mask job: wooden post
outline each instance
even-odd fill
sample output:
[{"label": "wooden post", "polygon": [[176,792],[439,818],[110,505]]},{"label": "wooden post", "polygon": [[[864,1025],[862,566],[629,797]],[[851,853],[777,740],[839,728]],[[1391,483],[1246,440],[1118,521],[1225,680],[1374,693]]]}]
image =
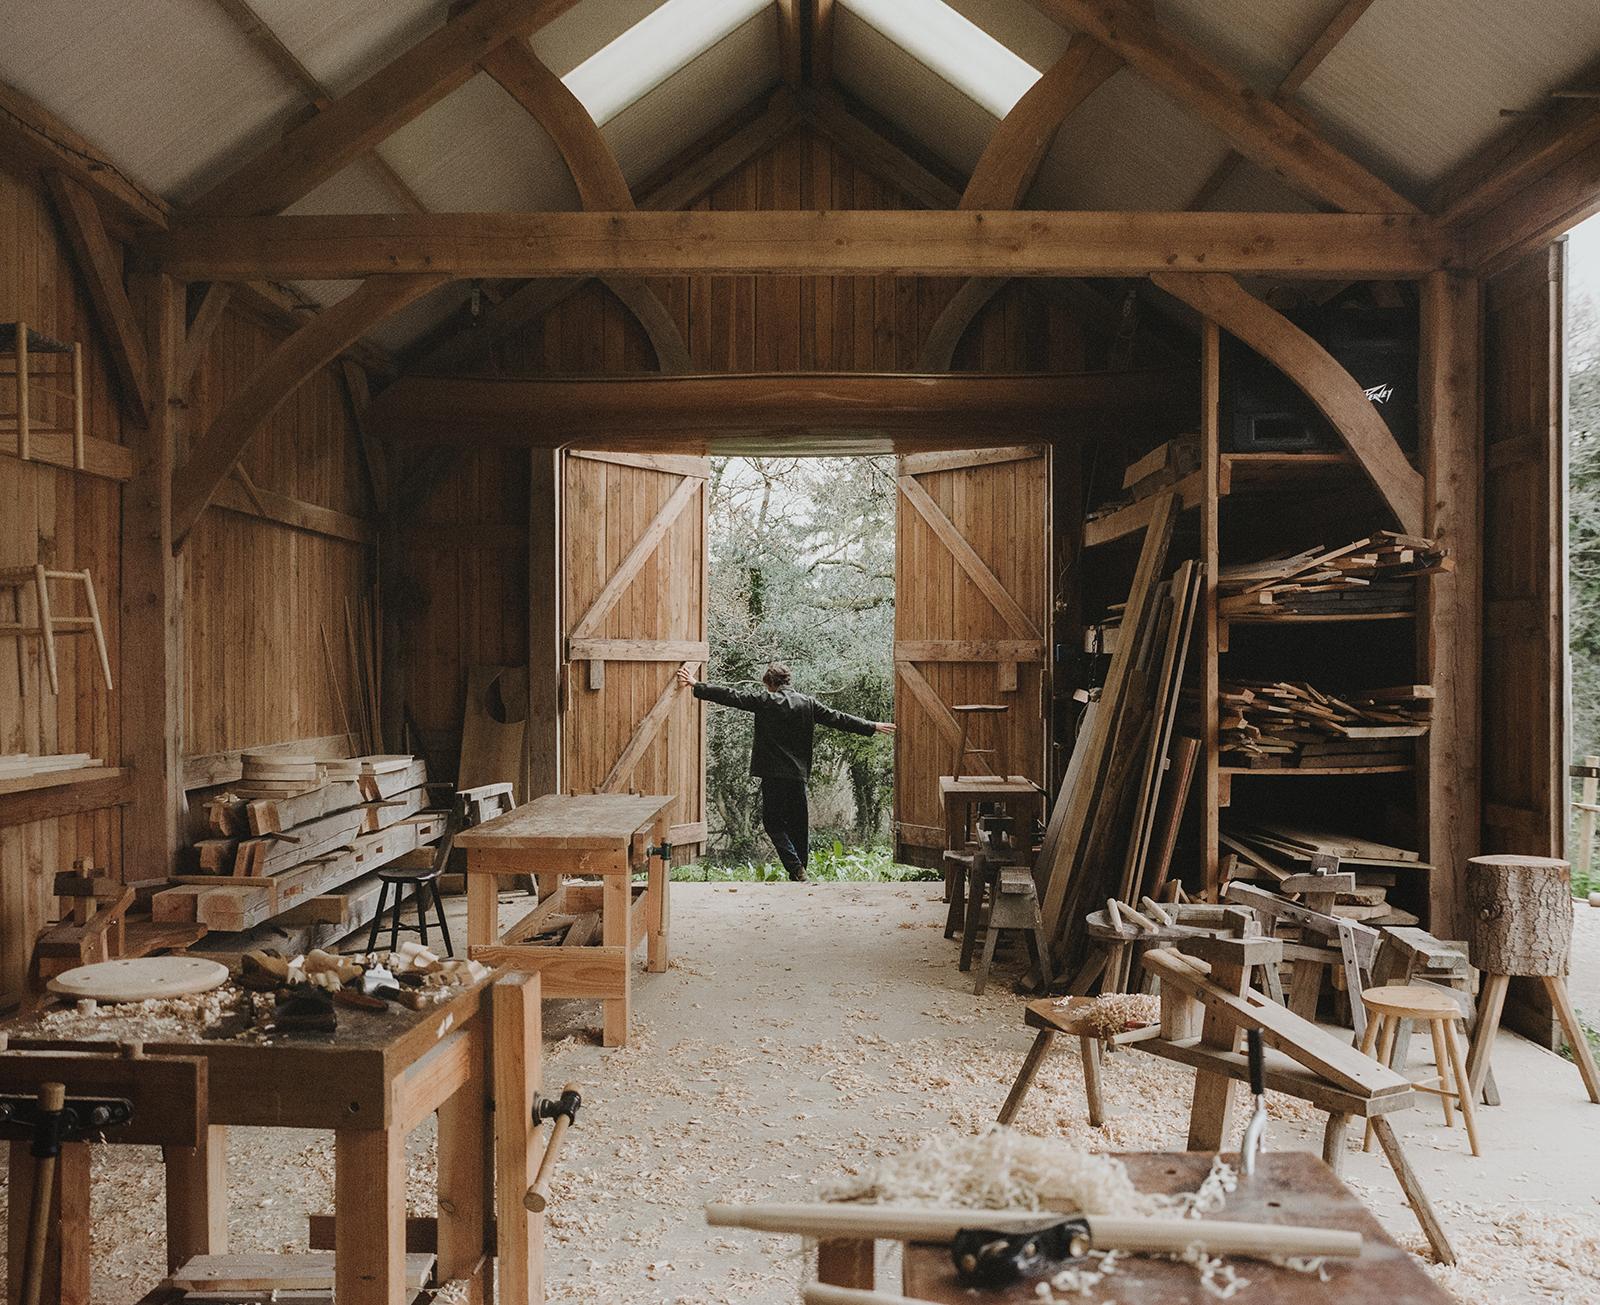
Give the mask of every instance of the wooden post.
[{"label": "wooden post", "polygon": [[544,1299],[543,1264],[544,1215],[529,1212],[523,1199],[536,1175],[543,1150],[543,1133],[532,1117],[542,1082],[541,980],[538,974],[508,974],[499,979],[492,988],[494,1113],[496,1184],[496,1225],[499,1296],[504,1305],[539,1305]]},{"label": "wooden post", "polygon": [[561,610],[561,533],[560,506],[564,456],[559,450],[535,449],[530,453],[528,609],[529,629],[529,697],[527,727],[527,774],[524,789],[527,799],[561,791],[561,692],[564,656]]},{"label": "wooden post", "polygon": [[341,1129],[335,1134],[335,1298],[342,1305],[407,1305],[405,1274],[406,1176],[405,1135],[399,1127],[372,1129]]},{"label": "wooden post", "polygon": [[1417,792],[1422,854],[1436,867],[1429,880],[1429,928],[1440,937],[1459,937],[1463,921],[1461,877],[1468,858],[1480,851],[1480,803],[1482,434],[1479,392],[1482,352],[1481,286],[1473,277],[1435,271],[1421,285],[1421,466],[1425,484],[1423,533],[1448,548],[1455,570],[1426,577],[1419,582],[1417,634],[1418,682],[1434,685],[1435,696],[1429,733],[1419,740]]},{"label": "wooden post", "polygon": [[134,475],[124,488],[121,521],[121,669],[117,678],[123,754],[132,771],[131,798],[122,815],[123,878],[156,878],[172,871],[180,841],[182,802],[182,631],[179,605],[180,575],[172,546],[171,491],[182,394],[175,380],[184,332],[184,299],[181,286],[163,274],[137,276],[135,287],[148,326],[153,402],[147,427],[128,424]]},{"label": "wooden post", "polygon": [[[1580,806],[1578,820],[1577,846],[1574,859],[1577,876],[1587,880],[1591,871],[1596,819],[1595,807],[1600,799],[1600,777],[1590,772],[1583,777],[1580,792]],[[1591,772],[1600,767],[1600,756],[1585,755],[1581,764]]]},{"label": "wooden post", "polygon": [[1220,900],[1220,811],[1223,801],[1219,770],[1219,662],[1221,647],[1218,610],[1220,438],[1220,331],[1216,323],[1207,319],[1203,324],[1201,394],[1201,461],[1204,481],[1200,506],[1202,567],[1200,620],[1202,633],[1201,700],[1204,773],[1201,824],[1202,887],[1208,900]]},{"label": "wooden post", "polygon": [[167,1262],[171,1272],[194,1256],[228,1252],[226,1126],[209,1125],[200,1147],[163,1147],[166,1184]]},{"label": "wooden post", "polygon": [[493,1116],[490,1078],[486,1061],[490,1053],[489,1014],[481,1010],[471,1030],[470,1073],[468,1081],[440,1106],[437,1112],[438,1228],[438,1281],[467,1281],[467,1305],[482,1305],[493,1300],[492,1269],[484,1255],[487,1242],[487,1214],[493,1204]]},{"label": "wooden post", "polygon": [[607,873],[602,878],[602,944],[607,948],[619,949],[621,957],[620,996],[603,999],[603,1025],[602,1046],[626,1046],[629,1034],[632,958],[630,910],[631,902],[631,876],[626,873]]}]

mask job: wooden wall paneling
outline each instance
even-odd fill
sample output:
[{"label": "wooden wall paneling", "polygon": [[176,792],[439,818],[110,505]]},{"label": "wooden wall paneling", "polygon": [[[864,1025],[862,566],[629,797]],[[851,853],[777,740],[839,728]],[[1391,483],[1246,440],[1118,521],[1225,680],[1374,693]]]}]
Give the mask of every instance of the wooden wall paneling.
[{"label": "wooden wall paneling", "polygon": [[[120,609],[121,543],[119,529],[122,489],[117,481],[0,454],[0,565],[32,564],[36,559],[65,568],[88,568],[93,576],[119,690],[125,671]],[[71,252],[43,190],[0,172],[0,320],[25,320],[48,335],[84,342],[86,433],[119,449],[125,440],[116,379],[94,324],[93,309],[74,270]],[[0,752],[88,752],[114,765],[123,758],[118,695],[105,691],[87,648],[70,639],[59,646],[60,694],[49,693],[37,640],[0,639]],[[49,875],[81,856],[121,871],[121,813],[114,806],[0,828],[0,1003],[19,989],[31,944],[51,905]],[[0,620],[12,616],[9,596],[0,599]]]},{"label": "wooden wall paneling", "polygon": [[[1557,244],[1530,256],[1488,283],[1485,302],[1484,395],[1482,734],[1481,744],[1482,852],[1561,856],[1565,845],[1566,775],[1564,600],[1564,362],[1562,350],[1565,245]],[[1508,1022],[1544,1045],[1556,1045],[1556,1026],[1542,987],[1514,981],[1506,1011]]]},{"label": "wooden wall paneling", "polygon": [[1219,623],[1217,582],[1220,562],[1219,478],[1220,474],[1220,327],[1209,319],[1202,322],[1200,435],[1204,487],[1201,499],[1201,597],[1199,614],[1201,653],[1200,673],[1202,737],[1201,832],[1201,886],[1208,897],[1217,901],[1221,892],[1220,860],[1220,809],[1229,802],[1219,770],[1219,712],[1221,635]]}]

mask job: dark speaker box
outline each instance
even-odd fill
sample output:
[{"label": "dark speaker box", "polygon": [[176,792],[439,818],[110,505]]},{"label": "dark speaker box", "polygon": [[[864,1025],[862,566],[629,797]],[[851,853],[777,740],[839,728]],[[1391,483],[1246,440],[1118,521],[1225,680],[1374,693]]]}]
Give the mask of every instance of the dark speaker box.
[{"label": "dark speaker box", "polygon": [[[1418,424],[1418,318],[1414,310],[1337,307],[1289,315],[1294,322],[1314,338],[1361,384],[1402,448],[1409,454],[1416,451]],[[1225,450],[1238,452],[1265,451],[1285,452],[1336,449],[1341,445],[1331,426],[1305,395],[1274,366],[1224,331],[1221,364],[1222,439]]]}]

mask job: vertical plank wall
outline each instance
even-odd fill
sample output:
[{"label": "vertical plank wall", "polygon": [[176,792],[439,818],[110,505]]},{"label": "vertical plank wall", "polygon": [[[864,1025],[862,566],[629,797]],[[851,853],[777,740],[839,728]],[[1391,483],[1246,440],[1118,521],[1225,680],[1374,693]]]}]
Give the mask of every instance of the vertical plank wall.
[{"label": "vertical plank wall", "polygon": [[[526,580],[527,453],[521,450],[475,449],[461,453],[407,535],[409,569],[423,584],[417,596],[417,648],[405,680],[408,706],[427,738],[453,759],[457,748],[467,666],[520,663],[526,656],[526,603],[517,587]],[[692,371],[705,373],[799,370],[915,371],[926,336],[960,282],[898,277],[706,277],[657,278],[650,282],[672,314],[689,349]],[[482,370],[500,375],[614,375],[656,371],[653,347],[629,311],[599,282],[590,282],[499,348]],[[711,210],[908,208],[917,203],[854,163],[822,136],[801,128],[713,189],[696,207]],[[954,369],[1002,372],[1087,370],[1102,365],[1109,337],[1036,287],[1015,281],[998,293],[969,329],[955,355]]]},{"label": "vertical plank wall", "polygon": [[[358,614],[373,581],[370,550],[358,543],[296,528],[215,506],[204,513],[182,552],[184,631],[184,756],[340,733],[348,728],[339,702],[351,713],[355,699],[345,651],[345,603]],[[333,369],[323,369],[297,390],[252,439],[241,463],[257,488],[369,521],[373,515],[371,496],[341,382]],[[179,463],[225,401],[265,359],[283,332],[246,312],[229,310],[213,337],[191,393]],[[324,628],[333,649],[337,682],[328,675],[321,639]]]},{"label": "vertical plank wall", "polygon": [[[122,667],[119,636],[120,483],[0,454],[0,567],[44,564],[92,571],[115,677]],[[51,337],[85,342],[86,434],[109,442],[124,442],[117,394],[101,342],[92,325],[92,310],[73,271],[71,255],[44,194],[0,172],[0,321],[24,320]],[[120,759],[120,730],[115,702],[102,683],[91,643],[81,638],[62,639],[59,660],[60,694],[50,693],[39,640],[0,636],[0,753],[86,752],[114,764]],[[19,988],[33,936],[45,917],[49,872],[70,867],[74,857],[92,858],[96,865],[117,865],[121,819],[113,809],[0,828],[0,997]],[[10,594],[0,594],[0,620],[13,618]],[[32,620],[31,597],[24,610]]]}]

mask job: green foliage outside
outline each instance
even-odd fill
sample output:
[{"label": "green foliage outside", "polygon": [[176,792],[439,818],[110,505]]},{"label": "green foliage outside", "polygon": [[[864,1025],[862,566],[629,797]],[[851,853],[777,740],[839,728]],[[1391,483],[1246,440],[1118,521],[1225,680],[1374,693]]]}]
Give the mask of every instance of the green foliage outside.
[{"label": "green foliage outside", "polygon": [[[822,882],[903,882],[939,879],[938,871],[895,863],[888,847],[848,847],[836,840],[823,846],[811,848],[807,874],[812,880]],[[786,871],[776,861],[714,862],[708,860],[674,868],[671,875],[674,881],[705,882],[788,882]]]},{"label": "green foliage outside", "polygon": [[[770,661],[781,660],[792,669],[794,687],[844,711],[873,720],[893,720],[894,459],[882,458],[714,458],[709,488],[708,680],[733,685],[754,685]],[[887,849],[893,778],[893,739],[819,730],[810,792],[815,847]],[[708,708],[708,867],[759,867],[773,856],[761,827],[757,784],[747,773],[753,719],[747,712]],[[831,877],[890,877],[850,873]]]},{"label": "green foliage outside", "polygon": [[[1570,301],[1567,340],[1568,390],[1568,580],[1569,650],[1571,673],[1571,743],[1574,762],[1586,755],[1600,755],[1600,313],[1592,295],[1576,293]],[[1574,872],[1574,889],[1583,894],[1600,888],[1600,875],[1581,876]],[[1568,843],[1576,850],[1576,823],[1574,819]],[[1572,781],[1573,794],[1576,798],[1580,781]]]}]

